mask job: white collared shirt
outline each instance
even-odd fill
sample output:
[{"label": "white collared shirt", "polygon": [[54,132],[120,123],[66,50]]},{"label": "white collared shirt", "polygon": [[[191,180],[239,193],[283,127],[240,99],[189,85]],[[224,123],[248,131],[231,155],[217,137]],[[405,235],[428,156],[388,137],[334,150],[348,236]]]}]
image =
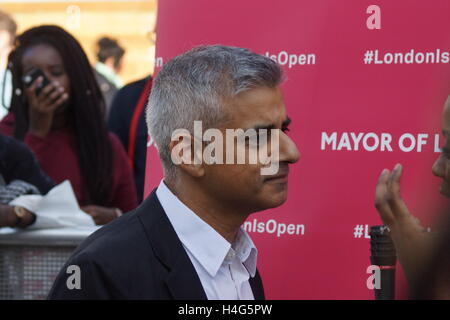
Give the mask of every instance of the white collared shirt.
[{"label": "white collared shirt", "polygon": [[[10,71],[5,69],[1,69],[1,66],[0,69],[0,121],[8,112],[8,108],[9,110],[12,94],[12,76]],[[2,103],[5,102],[5,105]],[[3,92],[3,88],[5,89]]]},{"label": "white collared shirt", "polygon": [[216,231],[179,200],[168,188],[162,180],[156,194],[162,206],[190,259],[199,277],[208,300],[255,300],[249,281],[250,276],[254,278],[256,271],[257,249],[248,234],[241,228],[238,233],[234,244],[232,245]]}]

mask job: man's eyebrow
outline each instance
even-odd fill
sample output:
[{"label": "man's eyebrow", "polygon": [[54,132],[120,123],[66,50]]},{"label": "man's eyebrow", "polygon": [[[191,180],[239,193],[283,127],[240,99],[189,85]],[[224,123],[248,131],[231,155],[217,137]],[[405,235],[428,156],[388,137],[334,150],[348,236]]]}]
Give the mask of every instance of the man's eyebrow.
[{"label": "man's eyebrow", "polygon": [[[257,125],[249,129],[253,129],[257,131],[263,129],[269,130],[270,131],[272,129],[276,129],[276,125],[272,123],[273,124],[265,124]],[[289,117],[286,117],[282,124],[282,128],[289,126],[292,121]]]},{"label": "man's eyebrow", "polygon": [[250,129],[255,129],[253,130],[258,131],[262,129],[268,130],[275,129],[275,125],[273,124],[265,124],[261,125],[258,125]]}]

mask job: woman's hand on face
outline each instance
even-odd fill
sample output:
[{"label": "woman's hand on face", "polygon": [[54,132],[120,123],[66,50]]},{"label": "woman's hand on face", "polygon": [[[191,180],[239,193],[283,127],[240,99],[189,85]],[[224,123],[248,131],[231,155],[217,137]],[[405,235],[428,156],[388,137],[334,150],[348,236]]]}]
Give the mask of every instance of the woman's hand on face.
[{"label": "woman's hand on face", "polygon": [[103,225],[108,223],[112,221],[118,217],[117,210],[116,208],[110,208],[99,206],[93,205],[89,205],[81,208],[81,210],[89,214],[97,225]]},{"label": "woman's hand on face", "polygon": [[36,91],[37,87],[42,83],[43,79],[42,77],[38,77],[26,91],[29,106],[30,126],[29,130],[34,134],[41,137],[46,137],[52,126],[53,115],[56,109],[68,99],[68,94],[60,84],[56,82],[53,82],[45,86],[37,96]]}]

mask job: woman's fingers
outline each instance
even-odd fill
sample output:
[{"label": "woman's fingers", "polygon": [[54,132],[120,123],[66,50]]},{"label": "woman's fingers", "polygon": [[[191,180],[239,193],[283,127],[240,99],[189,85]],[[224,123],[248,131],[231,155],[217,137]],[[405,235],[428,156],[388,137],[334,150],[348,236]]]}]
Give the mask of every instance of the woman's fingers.
[{"label": "woman's fingers", "polygon": [[57,84],[55,83],[51,83],[42,88],[40,92],[39,91],[38,99],[42,101],[42,100],[46,100],[51,93],[57,86]]},{"label": "woman's fingers", "polygon": [[108,208],[100,206],[92,205],[88,205],[90,206],[85,206],[81,208],[82,210],[91,216],[94,221],[97,225],[103,225],[113,220],[117,217],[113,208]]},{"label": "woman's fingers", "polygon": [[68,97],[68,95],[69,94],[65,93],[60,96],[59,97],[50,107],[51,109],[55,109],[59,106],[66,101],[67,101]]},{"label": "woman's fingers", "polygon": [[410,213],[408,208],[401,197],[400,187],[400,183],[403,169],[401,165],[398,163],[390,173],[388,169],[384,169],[377,183],[375,201],[375,206],[384,224],[391,228],[391,230],[406,223],[414,217]]},{"label": "woman's fingers", "polygon": [[403,218],[409,216],[410,214],[409,210],[401,197],[400,188],[400,182],[402,174],[403,168],[401,164],[397,164],[394,168],[390,177],[389,176],[388,191],[388,195],[389,193],[388,199],[391,210],[397,220],[398,219]]},{"label": "woman's fingers", "polygon": [[68,98],[68,94],[64,92],[64,88],[55,82],[44,87],[40,93],[37,97],[35,103],[35,108],[41,112],[52,112],[62,103]]},{"label": "woman's fingers", "polygon": [[50,105],[51,104],[52,104],[63,94],[64,90],[62,87],[57,88],[56,86],[54,89],[49,92],[45,99],[46,104]]},{"label": "woman's fingers", "polygon": [[389,226],[392,225],[395,221],[394,215],[391,209],[389,202],[389,189],[388,185],[390,174],[389,170],[384,169],[380,175],[377,183],[375,195],[375,206],[380,215],[381,218],[385,224]]},{"label": "woman's fingers", "polygon": [[26,87],[25,91],[28,98],[28,99],[33,101],[37,100],[36,90],[38,86],[42,83],[43,79],[40,75],[27,89]]}]

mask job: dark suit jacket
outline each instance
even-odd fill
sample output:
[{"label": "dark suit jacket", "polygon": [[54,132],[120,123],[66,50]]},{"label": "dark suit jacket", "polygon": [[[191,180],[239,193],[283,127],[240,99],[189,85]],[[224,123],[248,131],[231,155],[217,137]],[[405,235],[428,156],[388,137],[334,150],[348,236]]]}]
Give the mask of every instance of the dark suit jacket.
[{"label": "dark suit jacket", "polygon": [[54,182],[41,168],[34,154],[30,148],[22,142],[10,137],[0,134],[0,175],[3,177],[5,184],[9,184],[14,180],[21,180],[31,184],[38,188],[42,194],[46,194],[49,190],[55,186]]},{"label": "dark suit jacket", "polygon": [[[119,90],[113,99],[109,114],[108,125],[108,129],[117,135],[121,141],[125,149],[128,150],[129,144],[129,133],[132,120],[137,104],[146,84],[150,77],[145,78],[128,84]],[[146,160],[148,131],[145,119],[145,111],[140,114],[137,127],[135,148],[134,161],[134,174],[138,199],[138,203],[141,203],[143,199],[145,179]]]},{"label": "dark suit jacket", "polygon": [[[49,295],[48,299],[200,299],[207,299],[199,278],[196,271],[157,198],[155,189],[151,194],[138,208],[103,227],[91,235],[78,247],[57,277]],[[65,273],[69,265],[76,265],[80,267],[81,273],[81,289],[75,289],[69,290],[66,283],[71,274]],[[257,271],[257,275],[249,280],[256,300],[264,300],[264,292],[261,279]]]}]

